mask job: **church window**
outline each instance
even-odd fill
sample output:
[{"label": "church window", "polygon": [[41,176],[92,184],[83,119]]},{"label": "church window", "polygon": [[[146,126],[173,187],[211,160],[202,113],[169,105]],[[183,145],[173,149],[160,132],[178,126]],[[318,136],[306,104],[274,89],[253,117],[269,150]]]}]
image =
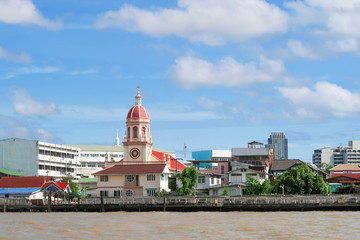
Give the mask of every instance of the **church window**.
[{"label": "church window", "polygon": [[125,194],[127,195],[125,196],[129,196],[127,197],[133,196],[133,191],[131,190],[127,190]]},{"label": "church window", "polygon": [[126,178],[128,182],[130,182],[134,181],[134,176],[132,175],[128,175]]},{"label": "church window", "polygon": [[142,137],[146,137],[146,128],[144,127],[142,127]]},{"label": "church window", "polygon": [[138,136],[138,128],[137,127],[133,127],[133,138],[137,138]]}]

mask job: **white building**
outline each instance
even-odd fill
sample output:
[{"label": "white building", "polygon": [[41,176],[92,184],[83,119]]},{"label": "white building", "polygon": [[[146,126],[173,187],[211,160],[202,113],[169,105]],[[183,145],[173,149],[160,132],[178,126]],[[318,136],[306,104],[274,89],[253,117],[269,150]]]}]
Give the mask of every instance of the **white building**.
[{"label": "white building", "polygon": [[360,164],[360,141],[349,141],[348,146],[342,147],[344,146],[340,146],[335,148],[326,148],[318,149],[314,150],[314,154],[312,156],[313,160],[313,164],[320,168],[322,163],[325,163],[334,166],[336,166],[340,164]]},{"label": "white building", "polygon": [[80,149],[64,145],[44,142],[36,140],[30,140],[15,138],[0,140],[0,168],[31,176],[51,176],[57,178],[69,175],[74,178],[77,178],[77,172],[79,164],[79,160],[78,158]]},{"label": "white building", "polygon": [[90,145],[68,145],[79,149],[79,166],[78,173],[79,177],[86,178],[90,178],[95,177],[91,174],[102,169],[105,165],[105,161],[120,161],[124,156],[123,152],[123,148],[120,146],[112,146]]}]

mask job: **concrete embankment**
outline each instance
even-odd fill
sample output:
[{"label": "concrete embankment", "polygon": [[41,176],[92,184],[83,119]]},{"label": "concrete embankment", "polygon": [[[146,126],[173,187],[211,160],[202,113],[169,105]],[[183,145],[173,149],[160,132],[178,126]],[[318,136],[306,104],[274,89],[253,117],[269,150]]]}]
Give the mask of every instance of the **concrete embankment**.
[{"label": "concrete embankment", "polygon": [[286,195],[284,196],[242,196],[232,197],[228,196],[206,197],[195,196],[187,197],[176,197],[172,196],[160,197],[135,197],[103,198],[102,202],[100,198],[90,198],[82,199],[80,204],[37,205],[33,205],[28,201],[15,202],[20,200],[0,199],[0,212],[9,211],[39,211],[43,212],[48,211],[70,211],[74,212],[81,211],[97,212],[118,211],[212,211],[317,211],[336,210],[341,211],[343,210],[360,211],[360,195],[331,195],[327,196],[321,195]]}]

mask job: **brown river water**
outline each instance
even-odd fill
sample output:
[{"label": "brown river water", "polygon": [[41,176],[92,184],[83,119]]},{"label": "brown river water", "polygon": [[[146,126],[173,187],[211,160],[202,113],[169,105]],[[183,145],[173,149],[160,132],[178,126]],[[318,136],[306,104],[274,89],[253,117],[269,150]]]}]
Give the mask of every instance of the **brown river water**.
[{"label": "brown river water", "polygon": [[0,239],[360,239],[360,212],[342,212],[330,211],[328,212],[192,212],[188,213],[170,212],[141,212],[73,213],[0,213]]}]

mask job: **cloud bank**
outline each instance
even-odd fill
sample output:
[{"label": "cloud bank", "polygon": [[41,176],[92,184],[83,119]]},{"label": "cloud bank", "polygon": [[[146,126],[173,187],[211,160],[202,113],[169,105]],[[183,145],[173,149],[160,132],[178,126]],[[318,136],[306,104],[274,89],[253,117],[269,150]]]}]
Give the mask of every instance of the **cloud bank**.
[{"label": "cloud bank", "polygon": [[125,5],[117,11],[109,11],[100,15],[95,23],[95,27],[99,29],[110,28],[119,28],[134,32],[138,32],[155,37],[161,37],[174,35],[186,38],[194,42],[201,42],[210,45],[221,45],[228,41],[241,41],[255,37],[260,37],[264,35],[284,32],[287,28],[287,23],[288,17],[286,13],[276,6],[263,0],[224,0],[220,1],[212,0],[178,0],[178,9],[160,9],[156,11],[152,11],[140,9],[131,5]]}]

